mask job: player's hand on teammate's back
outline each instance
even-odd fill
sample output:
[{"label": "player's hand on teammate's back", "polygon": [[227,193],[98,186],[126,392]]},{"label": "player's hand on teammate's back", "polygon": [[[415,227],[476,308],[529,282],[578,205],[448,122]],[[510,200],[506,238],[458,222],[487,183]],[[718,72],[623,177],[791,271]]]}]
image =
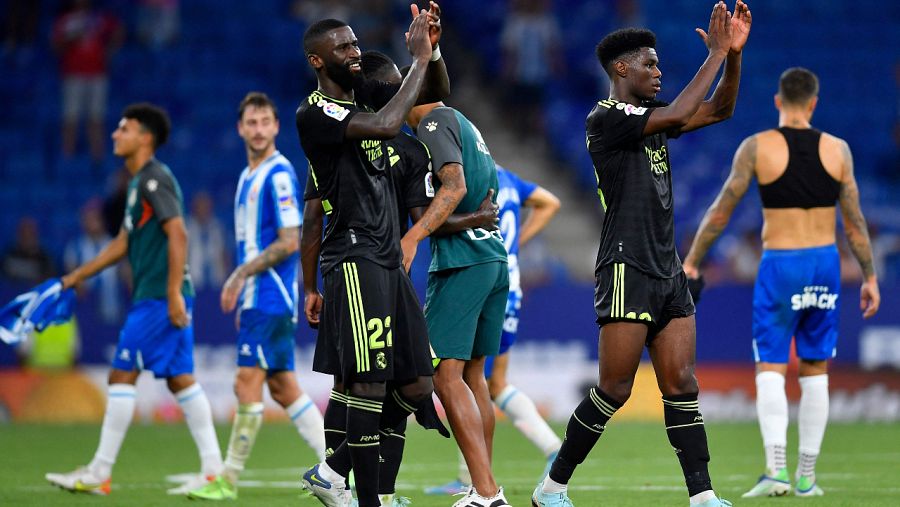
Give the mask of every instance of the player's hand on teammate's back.
[{"label": "player's hand on teammate's back", "polygon": [[732,33],[732,39],[730,49],[731,53],[740,53],[746,43],[749,36],[752,21],[750,9],[742,0],[737,0],[735,6],[734,14],[731,18]]},{"label": "player's hand on teammate's back", "polygon": [[188,326],[190,322],[190,318],[187,313],[185,300],[181,292],[168,296],[168,317],[173,326],[180,328],[184,328]]},{"label": "player's hand on teammate's back", "polygon": [[304,312],[309,325],[312,329],[317,329],[320,321],[320,314],[322,309],[323,299],[322,294],[317,291],[305,291],[304,302]]},{"label": "player's hand on teammate's back", "polygon": [[220,296],[220,303],[223,313],[228,313],[234,310],[237,304],[237,301],[243,289],[246,279],[246,277],[237,269],[233,271],[224,284]]},{"label": "player's hand on teammate's back", "polygon": [[432,48],[429,36],[429,17],[426,11],[421,11],[413,20],[407,33],[407,45],[410,52],[414,58],[423,59],[427,62],[430,58],[432,53]]},{"label": "player's hand on teammate's back", "polygon": [[863,312],[863,318],[867,319],[875,315],[879,308],[880,304],[880,293],[877,281],[869,280],[862,284],[860,292],[860,308]]},{"label": "player's hand on teammate's back", "polygon": [[481,203],[479,207],[474,214],[477,221],[475,226],[490,231],[499,230],[499,205],[493,202],[494,189],[489,189],[485,198]]},{"label": "player's hand on teammate's back", "polygon": [[699,28],[695,29],[706,45],[710,53],[727,53],[731,46],[733,33],[731,23],[731,17],[724,2],[720,1],[714,7],[711,14],[708,33]]}]

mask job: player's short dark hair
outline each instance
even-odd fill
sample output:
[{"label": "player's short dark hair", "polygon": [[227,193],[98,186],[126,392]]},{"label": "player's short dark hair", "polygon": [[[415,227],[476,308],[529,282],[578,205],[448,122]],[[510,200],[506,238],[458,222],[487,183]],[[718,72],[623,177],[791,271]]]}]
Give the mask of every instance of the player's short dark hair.
[{"label": "player's short dark hair", "polygon": [[276,120],[279,119],[276,105],[266,94],[262,92],[253,91],[248,93],[240,103],[238,110],[238,121],[242,120],[245,111],[247,107],[263,108],[267,107],[271,109]]},{"label": "player's short dark hair", "polygon": [[387,55],[381,52],[373,50],[369,50],[361,53],[361,65],[364,76],[369,79],[383,80],[384,74],[395,66],[395,62]]},{"label": "player's short dark hair", "polygon": [[635,52],[644,47],[651,48],[656,48],[656,35],[651,31],[647,29],[629,28],[625,28],[613,32],[604,37],[596,47],[596,54],[602,65],[605,71],[610,63],[629,53]]},{"label": "player's short dark hair", "polygon": [[303,47],[305,55],[309,55],[314,52],[314,48],[322,36],[332,30],[343,27],[348,26],[345,22],[332,18],[328,18],[316,22],[309,26],[305,32],[303,38]]},{"label": "player's short dark hair", "polygon": [[799,105],[804,104],[812,98],[818,95],[819,85],[817,76],[808,69],[800,67],[794,67],[786,70],[780,75],[778,93],[781,98],[782,102]]},{"label": "player's short dark hair", "polygon": [[135,120],[140,124],[142,128],[151,133],[154,143],[154,149],[158,149],[167,141],[171,128],[171,123],[168,114],[164,109],[149,103],[140,103],[132,104],[126,107],[122,114],[122,118]]}]

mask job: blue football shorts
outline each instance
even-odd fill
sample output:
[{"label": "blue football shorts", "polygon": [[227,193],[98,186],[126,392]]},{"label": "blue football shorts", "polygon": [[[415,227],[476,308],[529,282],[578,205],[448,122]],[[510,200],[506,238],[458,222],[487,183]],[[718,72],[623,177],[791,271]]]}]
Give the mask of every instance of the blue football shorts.
[{"label": "blue football shorts", "polygon": [[[193,349],[194,335],[192,322],[186,328],[177,328],[169,321],[167,299],[144,299],[135,303],[129,311],[119,337],[119,341],[112,364],[113,368],[126,371],[143,370],[152,371],[156,378],[168,378],[183,374],[193,373]],[[188,316],[192,317],[193,298],[185,297]]]},{"label": "blue football shorts", "polygon": [[296,325],[290,313],[275,314],[269,314],[256,309],[241,310],[240,323],[237,344],[237,365],[243,367],[258,367],[266,371],[269,375],[282,371],[294,371],[294,350]]},{"label": "blue football shorts", "polygon": [[756,362],[788,363],[791,341],[795,340],[797,357],[808,360],[826,360],[835,357],[838,331],[840,276],[840,261],[837,248],[833,245],[820,247],[791,250],[767,250],[763,253],[754,289],[753,304],[753,349]]}]

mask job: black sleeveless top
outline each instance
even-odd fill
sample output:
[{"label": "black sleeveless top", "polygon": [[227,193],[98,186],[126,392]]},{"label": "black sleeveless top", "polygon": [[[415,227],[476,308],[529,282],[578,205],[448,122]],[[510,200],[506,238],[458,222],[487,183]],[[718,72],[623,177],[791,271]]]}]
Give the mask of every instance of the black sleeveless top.
[{"label": "black sleeveless top", "polygon": [[779,178],[767,185],[759,185],[759,191],[764,208],[799,208],[806,209],[822,207],[834,207],[838,198],[841,184],[826,171],[819,157],[819,144],[822,132],[815,129],[797,129],[786,127],[776,129],[784,136],[788,146],[789,156],[787,168]]}]

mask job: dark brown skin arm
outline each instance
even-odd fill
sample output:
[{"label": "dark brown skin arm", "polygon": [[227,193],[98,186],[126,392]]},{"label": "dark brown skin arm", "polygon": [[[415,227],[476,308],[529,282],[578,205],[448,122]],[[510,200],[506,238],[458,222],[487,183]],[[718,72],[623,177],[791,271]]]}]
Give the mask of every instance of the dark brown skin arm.
[{"label": "dark brown skin arm", "polygon": [[[645,136],[684,128],[696,113],[709,90],[729,50],[732,37],[732,30],[726,7],[721,1],[714,8],[711,15],[708,34],[698,31],[708,48],[709,54],[694,77],[669,106],[653,109],[646,124],[643,132]],[[625,62],[620,61],[615,64],[626,66]]]},{"label": "dark brown skin arm", "polygon": [[387,104],[376,113],[360,113],[353,116],[350,120],[345,133],[347,139],[378,139],[385,140],[394,138],[398,135],[408,113],[415,104],[421,90],[425,77],[425,73],[431,54],[431,46],[428,35],[428,15],[424,13],[417,16],[410,27],[409,46],[414,58],[413,63],[399,90]]},{"label": "dark brown skin arm", "polygon": [[304,312],[309,324],[314,328],[318,326],[322,302],[322,297],[317,288],[317,281],[318,263],[321,247],[324,210],[323,212],[321,199],[317,198],[305,201],[300,241],[300,253],[304,292]]}]

